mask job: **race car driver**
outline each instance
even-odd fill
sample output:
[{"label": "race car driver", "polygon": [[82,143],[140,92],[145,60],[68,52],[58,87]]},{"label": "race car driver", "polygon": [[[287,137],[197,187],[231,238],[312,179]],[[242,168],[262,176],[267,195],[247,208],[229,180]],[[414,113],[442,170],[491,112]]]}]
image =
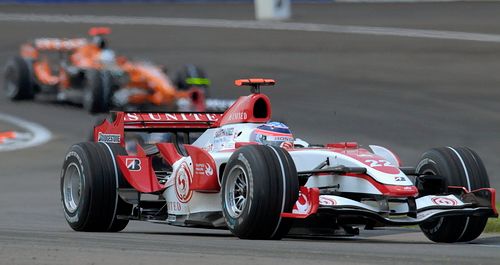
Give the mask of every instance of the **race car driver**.
[{"label": "race car driver", "polygon": [[287,149],[294,147],[294,138],[292,133],[288,126],[280,122],[271,121],[263,125],[257,127],[254,132],[255,134],[255,141],[262,144],[276,146],[281,147]]}]

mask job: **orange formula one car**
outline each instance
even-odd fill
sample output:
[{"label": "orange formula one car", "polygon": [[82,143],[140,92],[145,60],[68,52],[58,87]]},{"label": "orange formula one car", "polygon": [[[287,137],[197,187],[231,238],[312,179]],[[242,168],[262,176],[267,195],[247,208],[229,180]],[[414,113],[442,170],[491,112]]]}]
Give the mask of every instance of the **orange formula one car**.
[{"label": "orange formula one car", "polygon": [[[123,56],[116,56],[113,50],[109,49],[105,37],[112,30],[104,27],[96,27],[89,30],[90,39],[82,38],[69,39],[41,38],[22,45],[20,49],[20,56],[15,57],[8,61],[5,69],[4,88],[8,97],[13,100],[33,99],[38,93],[54,95],[58,101],[70,102],[83,105],[85,109],[92,113],[106,112],[112,108],[116,109],[135,110],[153,109],[181,111],[204,111],[208,109],[205,98],[210,82],[201,69],[193,65],[187,65],[178,74],[176,80],[170,79],[162,67],[148,62],[132,61]],[[211,100],[209,109],[224,109],[232,103],[219,100]]]}]

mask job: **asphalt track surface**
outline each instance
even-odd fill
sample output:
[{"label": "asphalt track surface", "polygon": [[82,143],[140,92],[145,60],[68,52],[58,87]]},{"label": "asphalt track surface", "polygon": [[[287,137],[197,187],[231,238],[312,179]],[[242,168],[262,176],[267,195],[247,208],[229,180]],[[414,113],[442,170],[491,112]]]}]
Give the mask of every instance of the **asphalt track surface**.
[{"label": "asphalt track surface", "polygon": [[[469,146],[481,155],[488,170],[493,187],[500,188],[498,151],[500,147],[500,47],[499,43],[346,34],[158,26],[112,26],[111,44],[117,51],[127,55],[163,63],[173,72],[186,62],[202,65],[213,79],[215,97],[231,98],[246,94],[248,90],[232,87],[232,79],[256,76],[275,78],[278,83],[276,87],[265,89],[273,103],[273,116],[288,123],[296,135],[313,143],[340,141],[357,141],[362,145],[375,144],[389,147],[400,155],[405,165],[414,165],[423,151],[435,146]],[[42,101],[13,103],[0,96],[0,111],[40,124],[52,131],[53,139],[47,144],[28,149],[0,153],[0,264],[237,264],[423,264],[499,264],[500,235],[485,235],[470,244],[433,244],[413,229],[403,229],[363,232],[359,238],[288,238],[281,241],[245,241],[232,237],[227,231],[190,229],[133,222],[121,233],[78,233],[71,231],[62,214],[58,189],[60,169],[64,155],[70,145],[85,138],[95,118],[75,107]],[[424,4],[339,4],[294,6],[294,21],[329,24],[411,28],[500,34],[500,3],[428,3]],[[74,14],[233,19],[252,19],[253,10],[246,4],[204,5],[98,5],[0,6],[1,13]],[[65,24],[1,21],[0,26],[0,63],[14,55],[20,42],[36,37],[79,37],[87,31],[89,24]],[[2,130],[9,125],[1,123]]]}]

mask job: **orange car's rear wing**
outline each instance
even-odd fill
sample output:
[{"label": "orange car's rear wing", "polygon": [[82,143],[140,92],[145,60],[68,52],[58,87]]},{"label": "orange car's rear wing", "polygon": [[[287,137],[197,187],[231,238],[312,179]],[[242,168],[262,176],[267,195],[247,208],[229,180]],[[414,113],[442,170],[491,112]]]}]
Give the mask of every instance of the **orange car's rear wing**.
[{"label": "orange car's rear wing", "polygon": [[220,113],[196,112],[157,112],[151,113],[129,112],[111,112],[111,122],[106,119],[100,124],[94,127],[94,141],[98,142],[117,143],[124,145],[124,135],[125,131],[136,131],[140,132],[163,131],[167,132],[174,131],[196,132],[203,131],[212,127],[215,123],[224,114]]},{"label": "orange car's rear wing", "polygon": [[39,50],[54,51],[68,51],[73,50],[87,44],[88,42],[86,39],[82,38],[65,39],[53,38],[38,38],[33,41],[33,45],[35,49]]}]

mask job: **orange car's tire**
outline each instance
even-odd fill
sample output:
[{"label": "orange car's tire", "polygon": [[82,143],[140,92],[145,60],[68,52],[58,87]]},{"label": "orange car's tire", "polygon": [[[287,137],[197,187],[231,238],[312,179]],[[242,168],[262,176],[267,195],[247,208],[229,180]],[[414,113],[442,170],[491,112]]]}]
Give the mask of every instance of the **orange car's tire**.
[{"label": "orange car's tire", "polygon": [[[464,147],[443,147],[430,149],[423,154],[421,160],[416,168],[421,174],[432,175],[439,175],[446,178],[448,186],[462,186],[469,190],[473,190],[481,188],[486,188],[490,187],[489,179],[483,163],[480,157],[471,149]],[[488,217],[482,216],[473,216],[469,217],[459,216],[450,216],[434,219],[426,222],[420,225],[421,231],[431,240],[435,242],[445,242],[449,243],[456,242],[464,242],[476,239],[484,231]]]},{"label": "orange car's tire", "polygon": [[91,113],[101,113],[108,112],[110,108],[112,79],[111,75],[106,71],[100,71],[92,69],[85,72],[85,84],[83,94],[83,107]]},{"label": "orange car's tire", "polygon": [[244,239],[280,239],[288,233],[293,220],[280,217],[282,212],[291,212],[299,194],[299,187],[297,173],[294,162],[286,150],[278,147],[262,145],[250,145],[239,148],[230,158],[225,168],[222,180],[222,209],[226,224],[231,232],[238,237]]},{"label": "orange car's tire", "polygon": [[192,64],[187,64],[177,73],[175,81],[176,85],[179,90],[187,90],[193,87],[200,88],[204,93],[207,98],[209,93],[210,81],[205,72],[202,68]]},{"label": "orange car's tire", "polygon": [[9,60],[6,65],[4,75],[4,83],[3,87],[8,98],[12,100],[26,100],[33,99],[35,95],[33,82],[30,65],[28,61],[21,57],[17,56]]},{"label": "orange car's tire", "polygon": [[65,157],[60,180],[60,189],[65,218],[67,222],[74,231],[88,231],[115,232],[123,230],[127,225],[129,221],[116,218],[120,215],[125,216],[131,215],[132,210],[132,205],[125,202],[119,195],[117,191],[118,187],[129,187],[129,185],[123,177],[120,170],[117,167],[115,159],[116,155],[126,155],[125,150],[119,144],[96,143],[83,142],[72,146]]}]

